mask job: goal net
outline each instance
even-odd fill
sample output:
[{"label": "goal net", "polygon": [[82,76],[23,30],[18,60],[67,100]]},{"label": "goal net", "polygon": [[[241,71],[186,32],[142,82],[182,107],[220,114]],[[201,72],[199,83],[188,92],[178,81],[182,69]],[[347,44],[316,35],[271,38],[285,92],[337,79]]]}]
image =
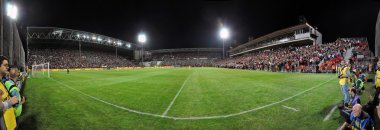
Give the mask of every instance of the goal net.
[{"label": "goal net", "polygon": [[32,77],[46,77],[50,78],[50,68],[49,63],[44,63],[40,64],[32,65],[32,69],[31,71]]}]

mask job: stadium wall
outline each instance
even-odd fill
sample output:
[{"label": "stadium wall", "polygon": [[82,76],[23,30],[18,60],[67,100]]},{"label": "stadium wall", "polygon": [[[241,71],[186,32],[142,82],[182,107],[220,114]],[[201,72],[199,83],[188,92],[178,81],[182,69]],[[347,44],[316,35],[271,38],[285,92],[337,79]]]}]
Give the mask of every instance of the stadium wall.
[{"label": "stadium wall", "polygon": [[[3,12],[1,15],[2,18],[1,21],[1,27],[0,29],[2,33],[1,32],[0,54],[9,58],[9,64],[14,65],[21,66],[25,67],[25,50],[23,46],[17,26],[14,20],[13,20],[7,16],[6,15],[5,17]],[[4,9],[4,4],[2,4],[0,8]]]}]

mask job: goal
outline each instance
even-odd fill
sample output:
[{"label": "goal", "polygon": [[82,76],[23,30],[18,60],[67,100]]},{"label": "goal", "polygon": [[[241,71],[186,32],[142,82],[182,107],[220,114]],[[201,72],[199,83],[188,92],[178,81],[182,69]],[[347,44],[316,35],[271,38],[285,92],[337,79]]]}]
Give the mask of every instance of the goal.
[{"label": "goal", "polygon": [[32,69],[31,71],[32,77],[46,77],[50,78],[50,68],[49,63],[44,63],[40,64],[32,65]]}]

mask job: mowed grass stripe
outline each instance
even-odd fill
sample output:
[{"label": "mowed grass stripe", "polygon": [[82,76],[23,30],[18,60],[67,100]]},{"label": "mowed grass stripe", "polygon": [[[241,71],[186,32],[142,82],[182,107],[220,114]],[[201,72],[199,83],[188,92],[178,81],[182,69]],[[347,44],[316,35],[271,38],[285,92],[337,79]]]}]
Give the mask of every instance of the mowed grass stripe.
[{"label": "mowed grass stripe", "polygon": [[[104,121],[104,119],[110,119],[115,115],[110,114],[110,109],[105,109],[104,105],[84,96],[79,95],[75,93],[71,90],[60,86],[55,82],[46,78],[39,78],[35,79],[30,79],[27,84],[34,84],[26,86],[25,95],[28,97],[27,102],[25,105],[26,109],[23,110],[23,117],[25,122],[30,124],[23,125],[23,129],[69,129],[88,128],[90,124],[102,124]],[[111,126],[104,126],[95,125],[99,129],[114,128]],[[94,118],[94,114],[101,115],[102,118]]]},{"label": "mowed grass stripe", "polygon": [[[107,82],[107,80],[103,80],[104,83],[91,85],[89,82],[86,87],[81,86],[82,83],[75,84],[75,80],[71,80],[70,82],[60,81],[73,87],[85,93],[109,102],[128,108],[141,111],[146,112],[157,114],[161,114],[166,109],[173,97],[181,86],[183,82],[191,70],[182,68],[180,69],[172,69],[168,70],[158,71],[154,73],[135,73],[136,77],[133,77],[121,79],[115,77],[115,79],[109,78]],[[66,75],[60,75],[63,76],[68,76]]]},{"label": "mowed grass stripe", "polygon": [[[247,113],[237,116],[227,118],[204,120],[174,120],[140,115],[120,110],[74,93],[69,89],[59,87],[57,83],[47,81],[43,78],[32,78],[28,84],[25,91],[28,101],[29,109],[24,111],[25,116],[29,117],[31,116],[36,117],[36,122],[31,124],[37,125],[38,129],[219,129],[323,129],[333,129],[337,128],[339,122],[335,118],[339,117],[335,112],[329,121],[323,122],[322,121],[326,114],[320,114],[320,111],[330,106],[340,99],[340,94],[336,87],[337,82],[332,81],[283,103],[262,109],[260,111]],[[180,109],[184,114],[186,109],[173,108],[178,104],[187,102],[178,101],[183,97],[192,96],[214,95],[211,90],[217,91],[215,93],[223,92],[226,95],[236,95],[237,102],[243,103],[242,99],[249,103],[258,100],[262,100],[259,95],[255,95],[251,89],[242,84],[260,82],[253,80],[263,76],[270,77],[261,79],[274,82],[270,87],[265,87],[265,84],[261,83],[264,86],[253,89],[263,93],[274,94],[273,92],[280,91],[276,86],[280,84],[281,79],[286,80],[283,84],[295,84],[296,87],[285,85],[281,88],[285,89],[289,87],[292,92],[296,93],[316,85],[328,77],[330,75],[304,74],[294,74],[235,70],[212,68],[192,68],[191,70],[197,71],[200,78],[196,79],[207,83],[207,78],[217,75],[228,75],[232,78],[238,78],[238,80],[228,80],[228,78],[216,78],[222,80],[209,81],[212,82],[223,82],[226,84],[234,84],[232,82],[239,84],[232,88],[225,85],[221,87],[212,86],[208,88],[202,93],[195,93],[198,91],[188,91],[189,95],[185,95],[181,93],[169,113],[169,116],[178,116],[182,113],[171,113]],[[156,82],[168,79],[174,82],[178,79],[179,84],[183,83],[184,79],[179,79],[181,73],[186,73],[187,68],[182,71],[173,71],[174,73],[153,76],[145,79],[147,84],[143,81],[135,80],[126,82],[127,84],[119,83],[105,87],[111,94],[114,90],[119,90],[118,95],[121,95],[120,99],[124,99],[124,95],[130,95],[131,99],[139,99],[134,96],[143,95],[149,97],[149,95],[153,95],[151,99],[144,98],[147,100],[163,100],[156,98],[160,93],[153,91],[158,88],[173,87],[173,92],[168,95],[167,101],[162,101],[162,109],[158,114],[162,113],[178,90],[180,85],[175,88],[168,83],[164,82]],[[91,75],[102,75],[102,73],[112,74],[107,70],[103,71],[96,71],[85,74],[77,71],[88,80],[91,80]],[[301,111],[297,114],[293,114],[283,108],[281,104],[297,108]],[[94,87],[94,89],[82,89],[95,95],[104,90],[97,89],[104,87]],[[226,108],[217,108],[232,110],[225,112],[233,113],[233,110],[243,110],[244,106],[235,105],[234,109],[229,109],[228,103]],[[145,84],[147,89],[143,89],[139,87],[133,87],[132,84],[139,86]],[[113,97],[109,94],[102,92],[105,98]],[[66,72],[62,72],[51,76],[57,76],[64,75]],[[252,81],[242,82],[237,82],[240,80],[248,80],[252,77]],[[74,78],[68,80],[68,84],[77,80]],[[282,90],[279,94],[283,96],[286,91]],[[244,96],[245,94],[254,96],[253,98]],[[74,87],[81,88],[79,83]],[[156,107],[147,104],[145,107]],[[116,78],[121,75],[117,71]],[[121,105],[127,107],[127,102]],[[116,104],[123,103],[109,101]],[[186,86],[183,91],[188,88],[191,86]],[[208,110],[208,105],[203,107]],[[102,76],[96,76],[95,80]],[[216,98],[209,100],[214,102]],[[66,76],[61,79],[67,80]],[[86,85],[92,86],[91,82]],[[128,84],[131,84],[131,86],[124,87]],[[239,99],[237,95],[242,95]],[[222,101],[229,98],[220,99]],[[156,85],[161,83],[165,85]],[[192,111],[198,111],[197,108]],[[194,106],[187,106],[191,108]]]},{"label": "mowed grass stripe", "polygon": [[[55,78],[66,83],[69,83],[70,85],[75,87],[80,90],[82,89],[98,87],[102,87],[102,86],[115,84],[125,82],[136,80],[142,80],[145,78],[147,78],[158,75],[163,75],[180,69],[169,69],[159,70],[155,69],[151,71],[144,71],[144,72],[133,70],[124,70],[118,71],[115,73],[119,75],[121,74],[124,76],[104,76],[101,71],[93,72],[89,73],[77,72],[72,72],[68,74],[62,72],[58,72],[57,74],[52,77]],[[96,75],[101,75],[100,77]],[[116,71],[114,70],[109,70],[112,71]],[[95,75],[94,77],[92,76]]]},{"label": "mowed grass stripe", "polygon": [[[303,94],[316,88],[320,87],[325,84],[332,80],[333,79],[329,79],[329,80],[312,87],[305,90],[289,97],[288,97],[276,102],[273,102],[269,104],[252,109],[243,111],[236,113],[223,115],[209,116],[201,116],[195,117],[197,116],[189,117],[168,117],[164,115],[160,116],[163,117],[172,119],[189,120],[195,120],[204,119],[223,118],[230,117],[248,113],[254,111],[258,110],[274,105],[278,104],[291,99],[295,97]],[[132,112],[141,114],[146,115],[158,116],[155,114],[147,113],[129,109],[127,108],[121,107],[105,101],[92,96],[84,93],[69,86],[60,82],[56,81],[57,82],[69,88],[79,92],[84,95],[95,99],[110,105],[114,106],[118,108],[125,109]]]},{"label": "mowed grass stripe", "polygon": [[[174,104],[173,109],[168,115],[177,116],[204,116],[221,115],[239,112],[245,110],[265,105],[269,103],[278,101],[293,95],[299,92],[309,88],[317,84],[327,81],[331,75],[327,75],[323,78],[314,79],[310,81],[306,81],[310,85],[305,85],[305,82],[296,83],[298,78],[290,78],[285,81],[286,73],[282,75],[274,74],[267,74],[271,76],[278,75],[273,77],[281,80],[273,80],[265,75],[252,73],[248,71],[224,70],[208,71],[208,69],[198,69],[193,73],[193,78],[189,80],[188,85],[183,91],[178,99],[177,98],[178,103]],[[252,75],[252,79],[247,79],[246,75]],[[301,73],[294,76],[302,75]],[[240,76],[236,75],[240,72]],[[230,71],[225,74],[225,71]]]}]

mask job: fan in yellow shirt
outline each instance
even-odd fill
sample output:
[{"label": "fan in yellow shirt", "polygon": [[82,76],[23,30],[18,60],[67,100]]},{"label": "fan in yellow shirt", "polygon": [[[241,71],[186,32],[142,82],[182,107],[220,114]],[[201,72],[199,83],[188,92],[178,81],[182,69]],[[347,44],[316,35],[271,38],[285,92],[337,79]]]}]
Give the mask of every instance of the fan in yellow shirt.
[{"label": "fan in yellow shirt", "polygon": [[349,87],[348,86],[349,83],[348,79],[350,76],[350,66],[349,64],[344,62],[343,60],[341,64],[342,66],[341,68],[340,66],[339,74],[338,79],[339,77],[339,83],[341,91],[344,97],[344,104],[348,104],[349,100],[349,95],[348,91]]},{"label": "fan in yellow shirt", "polygon": [[376,72],[375,79],[375,86],[376,90],[375,95],[373,102],[376,106],[377,106],[379,102],[380,88],[380,58],[377,63],[377,68],[375,69],[378,69],[374,72]]}]

